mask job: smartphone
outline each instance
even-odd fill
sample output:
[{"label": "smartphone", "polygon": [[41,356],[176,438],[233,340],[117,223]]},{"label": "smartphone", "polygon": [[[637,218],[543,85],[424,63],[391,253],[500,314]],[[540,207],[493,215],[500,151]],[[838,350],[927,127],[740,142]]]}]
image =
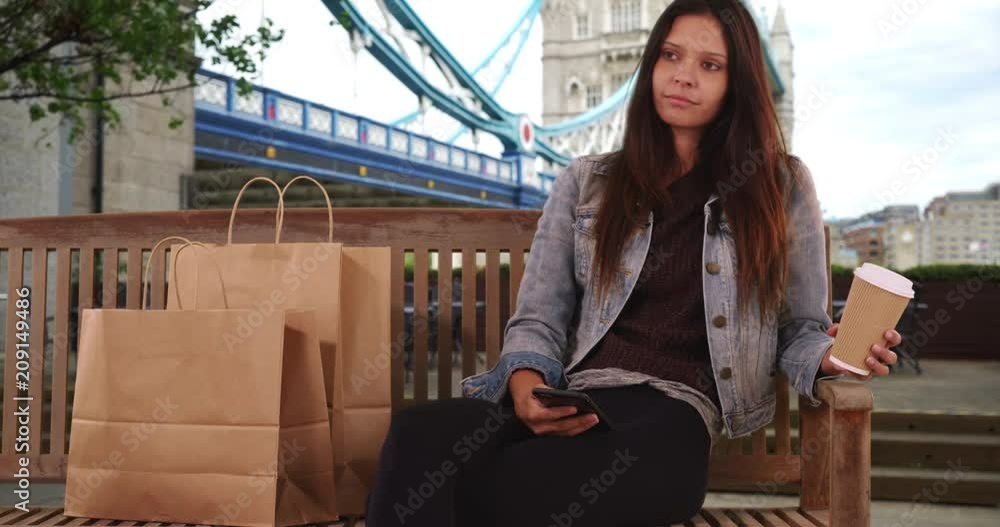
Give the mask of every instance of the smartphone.
[{"label": "smartphone", "polygon": [[541,401],[544,406],[548,407],[571,406],[576,407],[578,411],[577,415],[592,413],[598,416],[599,421],[596,427],[604,428],[609,430],[614,429],[612,422],[606,415],[586,393],[578,391],[566,390],[561,390],[549,388],[536,387],[532,389],[532,394]]}]

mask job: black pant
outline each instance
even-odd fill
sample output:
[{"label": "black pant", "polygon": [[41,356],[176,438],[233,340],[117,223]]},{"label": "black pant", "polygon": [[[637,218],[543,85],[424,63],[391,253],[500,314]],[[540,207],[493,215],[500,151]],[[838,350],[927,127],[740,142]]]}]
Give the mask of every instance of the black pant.
[{"label": "black pant", "polygon": [[408,526],[413,527],[573,527],[652,526],[686,521],[696,514],[705,500],[710,438],[701,416],[689,403],[669,397],[646,385],[626,387],[585,390],[617,426],[612,432],[593,428],[575,437],[536,436],[516,417],[512,407],[474,399],[453,399],[428,402],[403,409],[394,416],[381,456],[377,478],[369,498],[368,527]]}]

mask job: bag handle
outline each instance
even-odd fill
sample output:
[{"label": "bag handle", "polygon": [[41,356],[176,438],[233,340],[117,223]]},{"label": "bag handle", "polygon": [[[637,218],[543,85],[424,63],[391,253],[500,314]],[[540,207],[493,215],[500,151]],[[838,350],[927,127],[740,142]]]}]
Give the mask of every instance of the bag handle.
[{"label": "bag handle", "polygon": [[290,186],[300,180],[306,180],[311,182],[320,188],[327,205],[328,227],[328,242],[333,244],[333,209],[331,201],[325,187],[319,181],[309,176],[301,175],[294,178],[285,185],[280,191],[280,204],[279,217],[277,223],[276,243],[280,242],[280,236],[282,232],[284,223],[284,194]]},{"label": "bag handle", "polygon": [[[224,309],[230,309],[225,290],[225,285],[222,277],[220,268],[217,261],[212,257],[219,279],[219,285],[222,295]],[[199,294],[198,280],[199,278],[200,264],[196,259],[194,284],[195,282],[195,295],[193,309],[197,309]],[[177,249],[177,254],[179,257],[180,252],[188,247],[195,246],[201,247],[207,250],[210,248],[201,242],[193,241],[189,241]],[[175,297],[177,301],[178,310],[183,310],[179,287],[174,287]],[[177,276],[177,264],[171,267],[171,283],[176,285],[178,283]]]},{"label": "bag handle", "polygon": [[227,240],[227,245],[232,245],[233,229],[237,210],[243,195],[247,188],[259,181],[266,182],[273,186],[278,191],[278,206],[276,212],[276,224],[275,243],[278,243],[281,227],[280,227],[283,214],[284,203],[283,202],[283,189],[271,179],[266,177],[254,177],[245,184],[238,193],[232,208],[229,222]]},{"label": "bag handle", "polygon": [[178,236],[168,236],[157,242],[152,248],[149,260],[145,266],[143,274],[143,279],[141,284],[142,290],[142,298],[140,306],[142,310],[146,309],[148,298],[149,280],[149,276],[151,265],[157,249],[165,242],[171,240],[180,240],[188,244],[192,243],[189,239]]}]

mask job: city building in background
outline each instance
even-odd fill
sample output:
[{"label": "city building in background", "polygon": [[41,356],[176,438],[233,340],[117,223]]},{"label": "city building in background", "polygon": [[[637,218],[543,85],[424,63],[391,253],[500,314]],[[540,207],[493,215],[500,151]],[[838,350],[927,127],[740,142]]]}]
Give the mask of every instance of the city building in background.
[{"label": "city building in background", "polygon": [[[840,236],[844,237],[842,244],[854,251],[857,256],[857,265],[864,263],[873,263],[896,269],[905,269],[919,264],[919,238],[911,230],[919,227],[920,209],[915,205],[891,205],[879,210],[865,214],[857,218],[842,220],[839,224]],[[910,229],[903,229],[907,224]]]},{"label": "city building in background", "polygon": [[859,259],[857,250],[846,245],[845,241],[842,235],[842,226],[841,222],[834,221],[827,224],[830,232],[830,260],[832,265],[837,265],[851,268],[859,266]]},{"label": "city building in background", "polygon": [[857,253],[858,265],[865,263],[871,263],[885,267],[885,224],[872,221],[865,223],[852,225],[850,229],[842,232],[843,244]]},{"label": "city building in background", "polygon": [[[983,191],[965,192],[949,192],[932,200],[923,212],[915,205],[895,205],[851,219],[842,219],[829,223],[831,231],[832,262],[847,266],[854,266],[869,262],[900,270],[920,265],[943,264],[1000,264],[1000,183],[993,183]],[[858,259],[851,264],[852,255]]]},{"label": "city building in background", "polygon": [[931,201],[924,214],[925,220],[931,227],[927,237],[929,242],[926,257],[936,263],[963,263],[990,264],[1000,262],[1000,183],[995,183],[988,186],[985,190],[976,192],[950,192]]},{"label": "city building in background", "polygon": [[922,232],[926,225],[918,221],[890,221],[885,224],[884,237],[884,243],[885,265],[892,269],[903,270],[921,265],[922,239]]}]

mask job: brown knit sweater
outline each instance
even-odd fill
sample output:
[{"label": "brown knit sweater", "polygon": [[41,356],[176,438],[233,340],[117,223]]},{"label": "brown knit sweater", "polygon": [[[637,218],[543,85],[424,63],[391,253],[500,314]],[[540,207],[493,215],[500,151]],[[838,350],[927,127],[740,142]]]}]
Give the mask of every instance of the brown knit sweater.
[{"label": "brown knit sweater", "polygon": [[711,190],[699,173],[693,172],[667,186],[671,199],[654,207],[654,218],[649,251],[634,289],[619,315],[604,337],[579,365],[579,370],[615,367],[685,384],[705,394],[717,407],[721,407],[710,363],[702,284],[702,259],[704,224],[703,208]]}]

